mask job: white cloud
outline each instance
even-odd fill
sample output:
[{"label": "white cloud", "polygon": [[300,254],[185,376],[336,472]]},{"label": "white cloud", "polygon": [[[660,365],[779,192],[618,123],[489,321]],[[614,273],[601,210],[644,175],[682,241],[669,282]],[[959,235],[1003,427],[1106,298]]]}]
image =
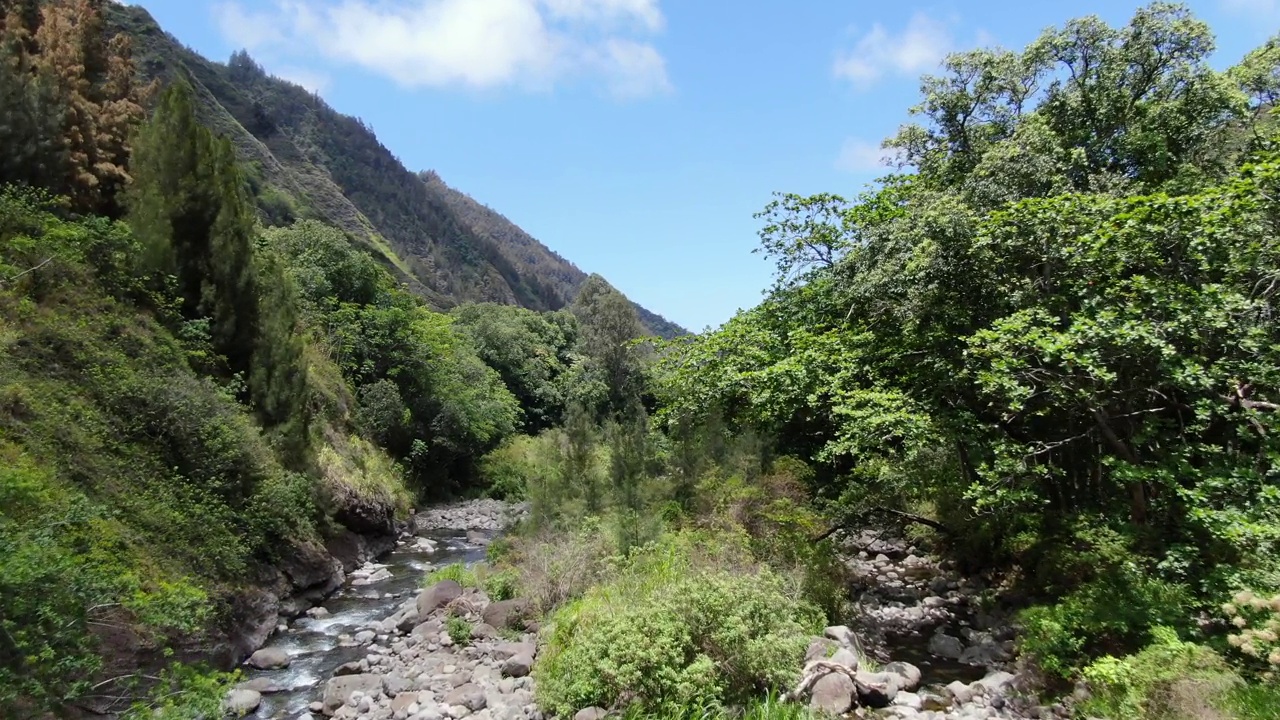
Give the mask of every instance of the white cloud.
[{"label": "white cloud", "polygon": [[[403,86],[546,89],[572,76],[589,75],[603,81],[616,98],[637,98],[670,90],[665,61],[651,40],[665,26],[658,0],[410,0],[393,4],[376,0],[339,0],[335,2],[303,2],[299,0],[274,0],[267,11],[248,12],[234,0],[221,5],[218,12],[224,35],[252,50],[256,47],[323,55],[335,62],[355,65],[389,78]],[[265,28],[279,28],[279,38]]]},{"label": "white cloud", "polygon": [[848,172],[860,173],[873,172],[883,170],[891,164],[895,155],[895,150],[883,148],[877,143],[873,143],[857,138],[848,138],[843,143],[835,163],[837,169]]},{"label": "white cloud", "polygon": [[921,12],[915,12],[903,30],[895,35],[878,22],[859,39],[852,49],[839,52],[833,70],[836,77],[849,80],[857,87],[870,86],[887,74],[915,75],[934,69],[955,45],[948,25]]}]

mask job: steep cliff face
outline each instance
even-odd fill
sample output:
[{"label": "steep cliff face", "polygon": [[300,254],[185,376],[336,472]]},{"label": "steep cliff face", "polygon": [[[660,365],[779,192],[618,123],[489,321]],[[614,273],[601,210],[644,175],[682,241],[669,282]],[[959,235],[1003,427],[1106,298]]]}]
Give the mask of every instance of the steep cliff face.
[{"label": "steep cliff face", "polygon": [[[226,64],[212,62],[191,51],[161,29],[142,7],[111,5],[108,22],[133,36],[139,70],[147,79],[184,77],[197,89],[202,122],[233,141],[240,157],[248,164],[265,221],[285,223],[296,217],[315,217],[344,230],[355,241],[375,254],[417,293],[438,310],[469,302],[499,302],[541,311],[560,309],[572,301],[587,274],[502,216],[447,185],[435,173],[416,174],[405,168],[361,120],[335,112],[319,97],[292,83],[270,76],[247,55],[239,52]],[[664,318],[637,306],[648,332],[671,338],[686,331]]]}]

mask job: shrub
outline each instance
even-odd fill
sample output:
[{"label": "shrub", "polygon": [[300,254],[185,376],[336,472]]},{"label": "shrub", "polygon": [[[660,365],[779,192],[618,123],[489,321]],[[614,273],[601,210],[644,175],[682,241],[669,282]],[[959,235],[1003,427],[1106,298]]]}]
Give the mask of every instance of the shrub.
[{"label": "shrub", "polygon": [[811,633],[822,624],[819,610],[787,593],[783,583],[770,569],[741,563],[747,558],[736,538],[720,539],[693,533],[678,533],[640,550],[614,570],[610,580],[553,614],[548,644],[535,669],[538,702],[547,712],[566,717],[589,705],[608,707],[622,701],[643,712],[674,714],[688,707],[716,708],[744,701],[762,689],[779,689],[789,686],[797,676]]},{"label": "shrub", "polygon": [[211,671],[198,666],[189,666],[175,663],[161,674],[159,681],[147,700],[135,702],[123,715],[122,720],[188,720],[192,718],[218,718],[224,715],[222,704],[228,689],[240,680],[239,670],[228,673]]},{"label": "shrub", "polygon": [[480,586],[476,570],[461,563],[454,563],[432,571],[425,576],[422,585],[428,587],[445,580],[452,580],[465,588],[476,588]]},{"label": "shrub", "polygon": [[446,630],[451,640],[458,646],[465,646],[470,643],[472,635],[472,625],[464,618],[456,616],[451,616],[446,619]]},{"label": "shrub", "polygon": [[514,598],[518,590],[518,575],[514,569],[507,568],[499,571],[486,573],[483,582],[485,592],[492,601],[500,601]]},{"label": "shrub", "polygon": [[1224,604],[1222,609],[1238,632],[1227,636],[1228,644],[1242,655],[1245,665],[1269,682],[1276,680],[1280,671],[1280,595],[1268,598],[1249,591],[1242,591],[1234,596],[1232,602]]},{"label": "shrub", "polygon": [[1135,570],[1131,572],[1118,572],[1101,577],[1067,594],[1057,604],[1033,606],[1023,611],[1019,618],[1022,625],[1021,652],[1033,657],[1040,668],[1050,675],[1065,679],[1071,678],[1092,659],[1108,653],[1120,654],[1140,648],[1151,640],[1153,628],[1159,626],[1181,627],[1186,624],[1185,608],[1188,595],[1183,588],[1139,573]]},{"label": "shrub", "polygon": [[1093,696],[1079,709],[1086,715],[1106,717],[1112,720],[1202,720],[1225,717],[1222,711],[1230,696],[1241,683],[1240,678],[1232,672],[1223,659],[1209,648],[1180,640],[1172,629],[1162,627],[1152,630],[1155,641],[1137,654],[1120,659],[1107,655],[1084,668],[1083,675]]}]

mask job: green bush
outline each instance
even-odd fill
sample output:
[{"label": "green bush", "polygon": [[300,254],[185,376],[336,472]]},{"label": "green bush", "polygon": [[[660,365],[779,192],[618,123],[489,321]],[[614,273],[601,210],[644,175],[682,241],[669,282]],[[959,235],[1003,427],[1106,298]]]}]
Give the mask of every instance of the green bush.
[{"label": "green bush", "polygon": [[1083,674],[1092,696],[1079,709],[1084,715],[1105,717],[1111,720],[1200,720],[1221,715],[1221,709],[1242,682],[1221,657],[1209,648],[1180,640],[1174,630],[1161,627],[1153,630],[1154,643],[1134,655],[1122,658],[1104,656],[1084,669]]},{"label": "green bush", "polygon": [[465,588],[476,588],[480,586],[476,570],[461,563],[453,563],[432,571],[425,576],[422,583],[423,587],[428,587],[445,580],[452,580]]},{"label": "green bush", "polygon": [[784,583],[768,568],[739,563],[746,559],[735,540],[722,541],[699,534],[679,533],[639,550],[617,568],[609,582],[590,589],[584,597],[563,607],[552,616],[548,645],[535,668],[538,702],[545,711],[565,717],[588,705],[610,707],[622,699],[643,713],[674,714],[690,707],[719,708],[725,704],[742,702],[762,690],[785,688],[796,680],[811,633],[821,626],[820,611],[786,591]]},{"label": "green bush", "polygon": [[1019,619],[1022,626],[1021,652],[1034,658],[1039,667],[1051,676],[1069,679],[1093,659],[1106,654],[1119,655],[1139,649],[1152,639],[1152,628],[1160,626],[1185,627],[1188,620],[1186,611],[1188,596],[1184,588],[1140,573],[1135,569],[1105,575],[1070,592],[1054,604],[1032,606],[1021,613]]},{"label": "green bush", "polygon": [[201,667],[175,664],[162,673],[157,684],[147,699],[135,702],[123,716],[121,720],[190,720],[194,718],[219,718],[224,716],[222,703],[229,688],[241,679],[239,670],[230,673],[211,671]]},{"label": "green bush", "polygon": [[471,624],[464,618],[455,616],[451,616],[446,619],[446,631],[453,643],[458,646],[465,646],[471,643],[472,629]]},{"label": "green bush", "polygon": [[483,579],[484,590],[491,600],[496,601],[508,600],[514,598],[518,591],[518,575],[515,570],[507,568],[502,570],[486,573]]}]

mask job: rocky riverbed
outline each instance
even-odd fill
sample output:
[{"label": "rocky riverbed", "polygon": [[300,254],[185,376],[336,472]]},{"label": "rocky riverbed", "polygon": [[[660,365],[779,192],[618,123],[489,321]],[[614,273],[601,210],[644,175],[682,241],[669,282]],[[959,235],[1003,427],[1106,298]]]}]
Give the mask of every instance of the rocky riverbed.
[{"label": "rocky riverbed", "polygon": [[[250,659],[251,677],[228,696],[229,705],[256,718],[371,720],[544,720],[534,701],[531,669],[538,652],[537,624],[519,600],[492,601],[480,590],[445,581],[418,591],[421,576],[435,565],[478,562],[494,535],[524,512],[523,507],[487,500],[432,508],[417,515],[392,555],[354,570],[341,592],[293,623],[281,627],[271,642]],[[1051,717],[1062,708],[1043,707],[1023,696],[1020,679],[1012,665],[1013,630],[1006,617],[979,602],[985,588],[901,540],[863,533],[842,539],[857,603],[849,626],[833,626],[812,641],[803,673],[809,682],[797,699],[826,714],[925,720]],[[576,720],[599,720],[603,710],[584,707]]]}]

